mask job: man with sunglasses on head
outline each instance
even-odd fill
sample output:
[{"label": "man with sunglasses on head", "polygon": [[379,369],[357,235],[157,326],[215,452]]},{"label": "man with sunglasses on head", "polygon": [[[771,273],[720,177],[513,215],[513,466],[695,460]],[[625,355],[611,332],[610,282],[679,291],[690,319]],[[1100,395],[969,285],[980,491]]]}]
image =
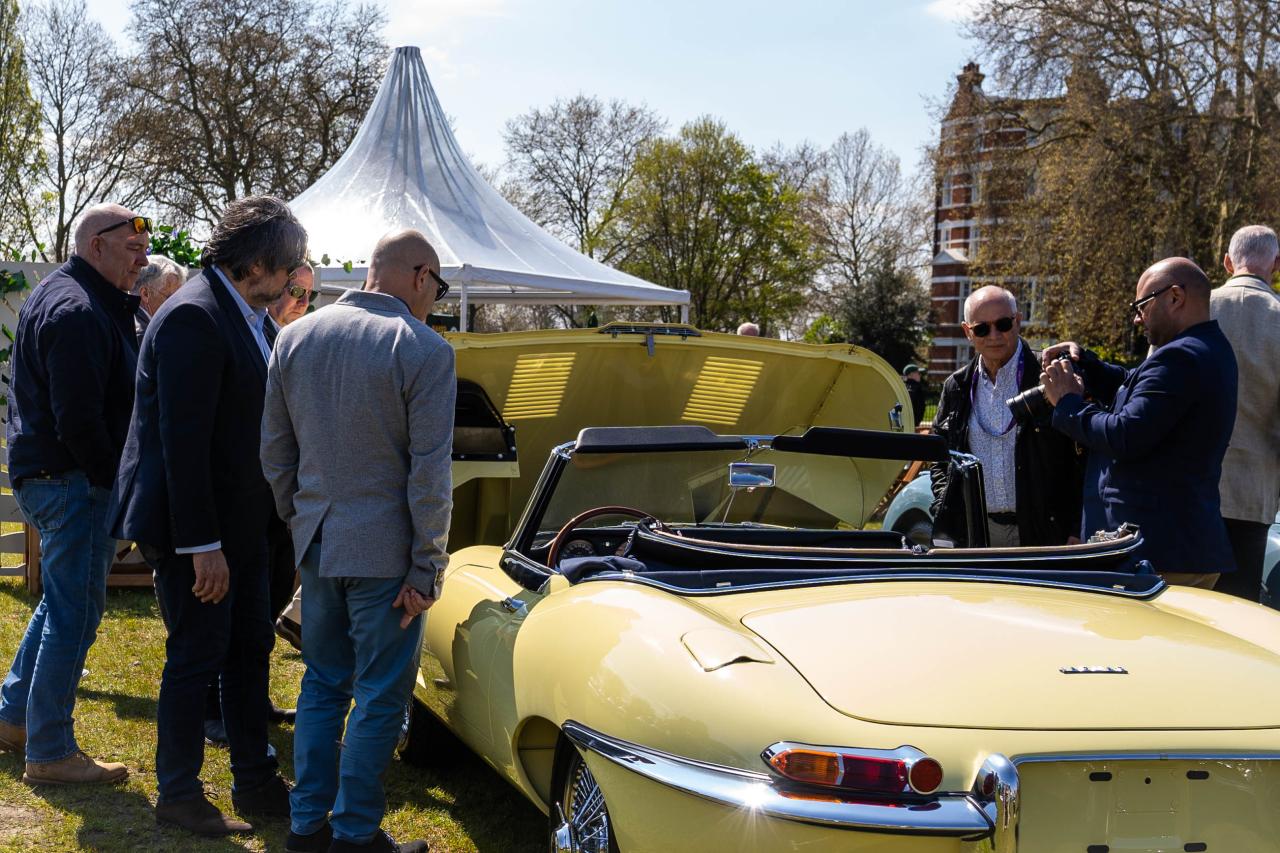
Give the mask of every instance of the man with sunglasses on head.
[{"label": "man with sunglasses on head", "polygon": [[107,518],[108,502],[126,438],[133,399],[137,349],[133,318],[140,300],[129,292],[147,261],[151,222],[119,204],[102,204],[85,211],[74,232],[75,254],[31,292],[20,311],[11,357],[12,379],[8,417],[8,464],[14,493],[23,515],[40,533],[43,592],[0,691],[0,747],[26,756],[23,780],[29,784],[103,783],[123,780],[128,772],[124,764],[99,762],[81,752],[72,729],[75,691],[105,607],[106,580],[115,546]]},{"label": "man with sunglasses on head", "polygon": [[267,746],[268,666],[274,639],[269,611],[267,531],[274,504],[259,458],[261,421],[270,346],[265,334],[266,308],[279,298],[292,271],[306,258],[306,232],[282,200],[250,196],[230,203],[203,250],[203,272],[166,301],[148,326],[139,355],[134,409],[110,511],[114,536],[135,541],[156,570],[157,595],[167,615],[166,659],[157,702],[156,819],[211,838],[251,830],[250,824],[227,817],[207,799],[199,776],[204,760],[204,710],[210,681],[217,676],[229,744],[233,807],[241,816],[288,817],[289,788]]},{"label": "man with sunglasses on head", "polygon": [[[1074,444],[1044,423],[1016,422],[1005,401],[1038,384],[1040,365],[1037,355],[1020,335],[1021,316],[1013,293],[999,286],[986,286],[973,291],[965,301],[963,329],[974,350],[973,360],[945,380],[932,430],[946,439],[949,449],[975,456],[981,461],[986,495],[989,545],[995,547],[1054,545],[1066,544],[1078,531],[1081,499],[1080,480],[1081,461]],[[962,539],[964,511],[958,490],[948,490],[949,466],[942,462],[933,468],[935,536],[957,540]]]},{"label": "man with sunglasses on head", "polygon": [[[1236,418],[1237,364],[1232,347],[1210,314],[1210,282],[1198,265],[1186,258],[1168,258],[1148,268],[1138,280],[1135,300],[1129,304],[1134,324],[1143,327],[1153,350],[1144,362],[1132,370],[1105,363],[1073,342],[1058,343],[1044,352],[1043,395],[1053,407],[1052,425],[1100,457],[1099,485],[1104,516],[1095,526],[1111,530],[1126,522],[1139,526],[1144,541],[1136,555],[1149,560],[1168,582],[1212,589],[1221,573],[1234,571],[1234,559],[1220,510],[1219,485],[1223,460]],[[1077,371],[1054,359],[1065,353],[1076,363]],[[1087,386],[1098,403],[1086,403],[1082,390]]]},{"label": "man with sunglasses on head", "polygon": [[448,558],[445,548],[452,506],[451,460],[456,384],[453,349],[424,322],[448,287],[440,277],[438,255],[420,231],[404,230],[385,235],[373,250],[366,285],[282,330],[271,358],[263,426],[262,465],[274,492],[278,513],[289,523],[302,577],[302,653],[306,668],[298,701],[294,748],[297,783],[292,796],[292,827],[284,848],[291,853],[414,853],[427,849],[423,841],[397,843],[380,828],[386,804],[381,780],[396,745],[417,670],[424,612],[437,600]]}]

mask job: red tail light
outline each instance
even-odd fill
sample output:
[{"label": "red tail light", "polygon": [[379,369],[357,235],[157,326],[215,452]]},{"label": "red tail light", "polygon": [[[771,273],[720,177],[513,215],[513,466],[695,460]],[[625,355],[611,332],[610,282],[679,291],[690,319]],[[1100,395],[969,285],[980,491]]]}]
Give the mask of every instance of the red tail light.
[{"label": "red tail light", "polygon": [[934,758],[926,757],[913,763],[910,768],[909,775],[909,784],[914,791],[921,794],[931,794],[941,786],[943,779],[943,771],[941,765]]},{"label": "red tail light", "polygon": [[889,795],[908,793],[931,794],[942,784],[943,773],[940,763],[911,747],[903,747],[897,750],[850,750],[794,744],[782,742],[775,744],[764,751],[762,757],[778,773],[785,778],[802,784],[838,788],[845,790]]}]

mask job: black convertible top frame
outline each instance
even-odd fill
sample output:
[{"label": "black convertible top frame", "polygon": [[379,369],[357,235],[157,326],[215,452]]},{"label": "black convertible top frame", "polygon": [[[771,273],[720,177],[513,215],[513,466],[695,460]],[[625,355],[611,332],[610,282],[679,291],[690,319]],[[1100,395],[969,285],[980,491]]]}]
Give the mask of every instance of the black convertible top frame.
[{"label": "black convertible top frame", "polygon": [[949,455],[945,440],[941,436],[908,434],[871,430],[829,427],[811,427],[801,435],[753,436],[720,435],[703,426],[677,425],[676,426],[592,427],[581,430],[573,447],[574,453],[611,453],[750,449],[764,446],[787,452],[891,460],[947,461]]}]

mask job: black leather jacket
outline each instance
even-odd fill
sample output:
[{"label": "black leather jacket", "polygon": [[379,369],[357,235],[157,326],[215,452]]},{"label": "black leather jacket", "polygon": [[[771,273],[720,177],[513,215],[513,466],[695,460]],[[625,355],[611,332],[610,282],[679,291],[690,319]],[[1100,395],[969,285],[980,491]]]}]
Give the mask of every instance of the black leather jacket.
[{"label": "black leather jacket", "polygon": [[[1016,509],[1020,544],[1026,546],[1059,545],[1080,531],[1084,459],[1074,442],[1045,423],[1019,424],[1015,427],[1015,477]],[[969,452],[968,431],[972,404],[968,391],[977,365],[977,356],[945,380],[932,431],[944,437],[951,450]],[[937,530],[944,535],[965,528],[956,519],[963,509],[944,500],[949,469],[947,463],[936,463],[931,472],[934,501],[932,509]],[[1024,340],[1021,352],[1024,365],[1019,391],[1038,386],[1041,371],[1039,355]]]}]

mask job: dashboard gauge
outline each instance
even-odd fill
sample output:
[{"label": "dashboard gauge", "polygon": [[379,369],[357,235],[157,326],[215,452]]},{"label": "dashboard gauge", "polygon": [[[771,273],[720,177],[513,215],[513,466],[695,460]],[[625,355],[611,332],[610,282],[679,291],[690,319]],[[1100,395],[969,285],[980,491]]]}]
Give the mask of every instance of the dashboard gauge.
[{"label": "dashboard gauge", "polygon": [[564,558],[575,557],[595,556],[596,552],[591,542],[583,539],[575,539],[568,542],[564,545],[561,554]]}]

